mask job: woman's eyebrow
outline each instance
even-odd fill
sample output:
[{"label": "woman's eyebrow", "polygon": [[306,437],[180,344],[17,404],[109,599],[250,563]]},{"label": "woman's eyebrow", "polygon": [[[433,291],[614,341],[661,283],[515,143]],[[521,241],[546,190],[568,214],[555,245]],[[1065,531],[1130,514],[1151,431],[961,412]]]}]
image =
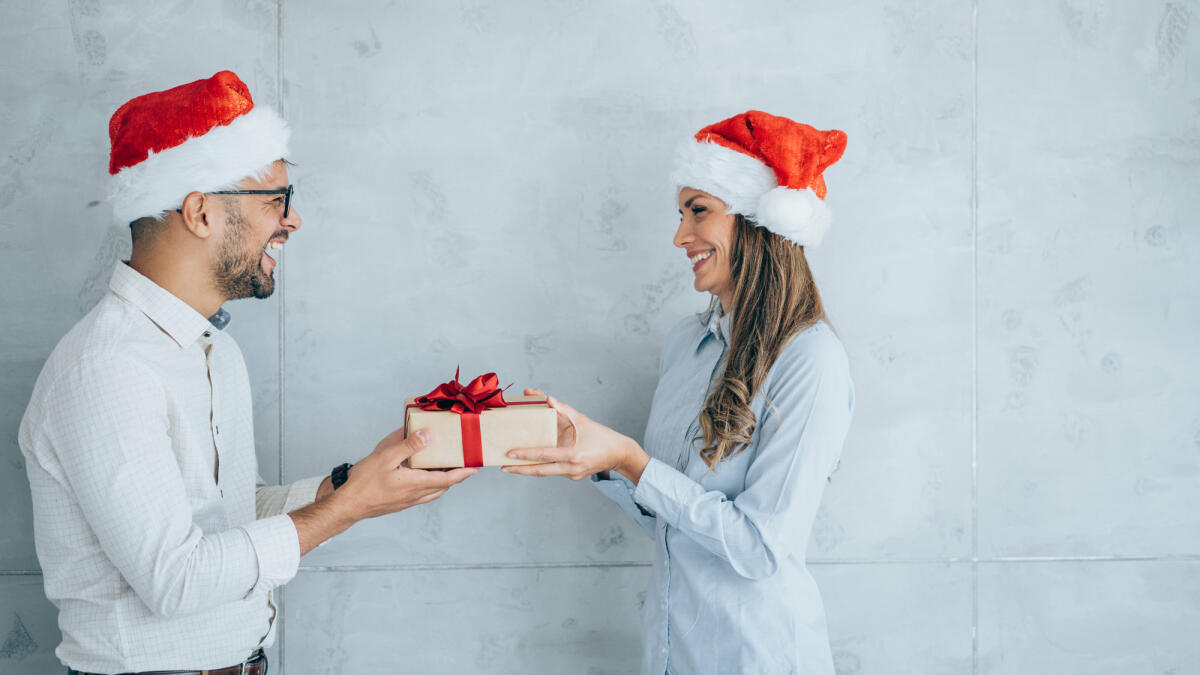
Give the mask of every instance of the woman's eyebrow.
[{"label": "woman's eyebrow", "polygon": [[684,207],[685,208],[686,208],[690,207],[693,201],[697,199],[701,195],[694,195],[694,196],[690,198],[685,202]]}]

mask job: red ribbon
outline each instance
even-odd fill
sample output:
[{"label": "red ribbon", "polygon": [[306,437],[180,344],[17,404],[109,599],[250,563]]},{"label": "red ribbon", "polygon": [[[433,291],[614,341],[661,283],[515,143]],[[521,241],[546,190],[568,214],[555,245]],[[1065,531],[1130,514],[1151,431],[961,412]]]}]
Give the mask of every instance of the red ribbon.
[{"label": "red ribbon", "polygon": [[475,378],[464,387],[459,381],[459,369],[456,369],[454,380],[440,385],[428,394],[418,398],[408,407],[417,407],[427,411],[451,412],[460,415],[464,466],[469,467],[483,467],[482,446],[479,421],[479,414],[487,409],[505,407],[509,405],[503,398],[503,391],[498,385],[498,376],[494,373],[488,373]]}]

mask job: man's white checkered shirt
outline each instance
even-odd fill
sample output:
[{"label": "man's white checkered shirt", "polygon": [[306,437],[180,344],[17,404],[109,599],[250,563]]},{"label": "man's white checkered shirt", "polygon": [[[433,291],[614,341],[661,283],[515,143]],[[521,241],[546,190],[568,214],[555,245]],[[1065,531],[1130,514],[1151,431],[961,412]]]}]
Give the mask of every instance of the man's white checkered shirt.
[{"label": "man's white checkered shirt", "polygon": [[299,561],[299,539],[288,512],[313,501],[322,477],[280,487],[266,487],[257,474],[249,380],[241,352],[231,337],[215,329],[200,313],[126,264],[117,263],[107,295],[57,345],[39,377],[18,434],[32,490],[36,548],[48,597],[58,608],[63,640],[55,652],[60,660],[76,670],[104,673],[154,670],[218,668],[241,662],[259,647],[273,643],[275,609],[270,592],[296,575]]}]

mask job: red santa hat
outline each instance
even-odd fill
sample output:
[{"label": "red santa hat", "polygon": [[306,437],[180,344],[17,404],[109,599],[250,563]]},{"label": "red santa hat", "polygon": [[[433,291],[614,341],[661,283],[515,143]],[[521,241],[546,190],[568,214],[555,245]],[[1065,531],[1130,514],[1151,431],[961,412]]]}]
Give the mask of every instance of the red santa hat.
[{"label": "red santa hat", "polygon": [[117,221],[127,223],[143,217],[162,217],[164,212],[178,208],[188,193],[234,189],[237,183],[250,176],[260,177],[270,169],[271,164],[287,155],[290,130],[274,109],[254,105],[247,86],[232,72],[222,71],[209,78],[137,97],[125,103],[113,115],[109,123],[111,180],[108,197]]},{"label": "red santa hat", "polygon": [[825,201],[826,187],[822,172],[841,157],[846,147],[847,137],[841,130],[820,131],[808,125],[759,111],[748,111],[702,129],[677,152],[672,178],[676,191],[688,187],[711,194],[727,203],[727,212],[739,214],[799,245],[810,246],[818,244],[830,226],[832,213]]}]

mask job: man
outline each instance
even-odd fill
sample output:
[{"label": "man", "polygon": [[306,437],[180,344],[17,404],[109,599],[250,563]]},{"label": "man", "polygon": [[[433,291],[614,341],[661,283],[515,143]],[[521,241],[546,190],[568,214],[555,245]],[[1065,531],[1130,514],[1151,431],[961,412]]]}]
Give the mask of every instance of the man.
[{"label": "man", "polygon": [[399,430],[385,437],[363,461],[289,486],[267,487],[257,476],[249,382],[242,356],[234,340],[220,330],[227,318],[220,306],[229,299],[272,295],[275,260],[269,255],[302,226],[300,215],[292,205],[286,162],[288,128],[273,110],[254,106],[246,86],[231,72],[130,100],[115,112],[110,123],[112,204],[119,221],[130,222],[134,241],[131,260],[117,264],[106,296],[60,341],[41,373],[19,431],[33,495],[36,546],[48,598],[58,607],[63,639],[55,654],[75,673],[130,673],[154,671],[265,673],[261,648],[272,644],[277,611],[270,592],[296,575],[300,556],[357,521],[431,501],[476,470],[420,471],[404,467],[405,459],[424,446],[423,431],[405,440]]}]

